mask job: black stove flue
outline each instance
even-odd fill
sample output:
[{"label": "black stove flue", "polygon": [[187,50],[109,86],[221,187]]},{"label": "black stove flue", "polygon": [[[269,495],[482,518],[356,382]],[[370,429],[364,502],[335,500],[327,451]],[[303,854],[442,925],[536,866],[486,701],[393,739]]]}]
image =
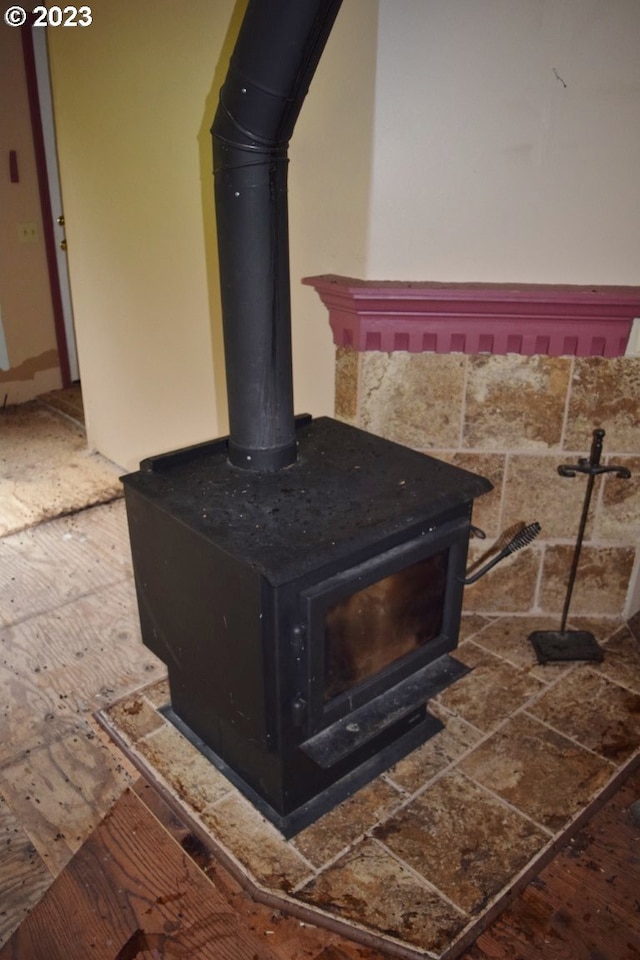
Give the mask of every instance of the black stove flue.
[{"label": "black stove flue", "polygon": [[341,0],[249,0],[231,59],[212,128],[218,248],[230,434],[227,453],[233,464],[251,471],[278,469],[296,460],[296,445],[291,358],[291,322],[287,186],[289,141],[312,78],[341,4]]},{"label": "black stove flue", "polygon": [[439,730],[441,724],[426,711],[427,700],[466,672],[449,654],[457,644],[472,501],[491,487],[485,479],[331,419],[301,417],[297,422],[298,460],[278,472],[251,473],[229,464],[225,439],[152,458],[124,480],[143,642],[168,664],[172,720],[286,835],[293,834]]}]

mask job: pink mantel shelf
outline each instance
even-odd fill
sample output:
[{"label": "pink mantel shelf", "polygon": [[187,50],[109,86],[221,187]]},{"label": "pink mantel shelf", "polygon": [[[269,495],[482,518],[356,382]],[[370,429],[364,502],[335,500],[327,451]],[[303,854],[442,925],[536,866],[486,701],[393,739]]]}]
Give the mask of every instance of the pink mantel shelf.
[{"label": "pink mantel shelf", "polygon": [[397,351],[450,353],[532,354],[618,357],[624,355],[634,318],[640,317],[640,287],[521,284],[449,284],[429,282],[367,281],[336,275],[305,277],[302,282],[315,288],[328,311],[335,344],[361,351]]}]

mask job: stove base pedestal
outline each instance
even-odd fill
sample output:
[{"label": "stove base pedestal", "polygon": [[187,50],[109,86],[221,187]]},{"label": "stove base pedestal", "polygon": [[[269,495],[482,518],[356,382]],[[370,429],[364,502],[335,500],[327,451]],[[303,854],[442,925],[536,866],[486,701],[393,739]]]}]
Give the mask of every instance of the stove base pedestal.
[{"label": "stove base pedestal", "polygon": [[285,839],[290,839],[404,757],[443,729],[443,725],[438,719],[422,710],[422,716],[417,716],[415,724],[408,731],[337,781],[331,784],[310,800],[288,814],[281,815],[200,738],[190,728],[169,706],[160,711],[180,732],[192,744],[252,803],[261,814],[281,832]]}]

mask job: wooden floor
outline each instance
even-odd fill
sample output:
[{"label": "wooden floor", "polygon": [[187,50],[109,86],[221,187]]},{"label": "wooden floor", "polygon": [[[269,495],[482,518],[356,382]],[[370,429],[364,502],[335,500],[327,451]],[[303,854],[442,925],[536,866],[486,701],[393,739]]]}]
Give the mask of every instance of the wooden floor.
[{"label": "wooden floor", "polygon": [[[382,960],[386,955],[252,901],[233,878],[169,808],[153,788],[140,779],[132,790],[127,791],[66,867],[37,906],[0,951],[0,960],[153,960],[176,958],[192,960]],[[466,960],[634,960],[640,957],[640,774],[635,773],[462,957]]]}]

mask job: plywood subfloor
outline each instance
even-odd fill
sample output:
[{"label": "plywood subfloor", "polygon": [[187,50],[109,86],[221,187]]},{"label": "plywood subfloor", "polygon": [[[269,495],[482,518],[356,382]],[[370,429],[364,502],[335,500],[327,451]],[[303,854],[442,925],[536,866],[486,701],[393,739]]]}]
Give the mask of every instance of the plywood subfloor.
[{"label": "plywood subfloor", "polygon": [[141,644],[123,501],[118,500],[0,538],[0,945],[12,932],[138,774],[94,720],[95,711],[147,683],[151,678],[164,676],[164,666]]}]

